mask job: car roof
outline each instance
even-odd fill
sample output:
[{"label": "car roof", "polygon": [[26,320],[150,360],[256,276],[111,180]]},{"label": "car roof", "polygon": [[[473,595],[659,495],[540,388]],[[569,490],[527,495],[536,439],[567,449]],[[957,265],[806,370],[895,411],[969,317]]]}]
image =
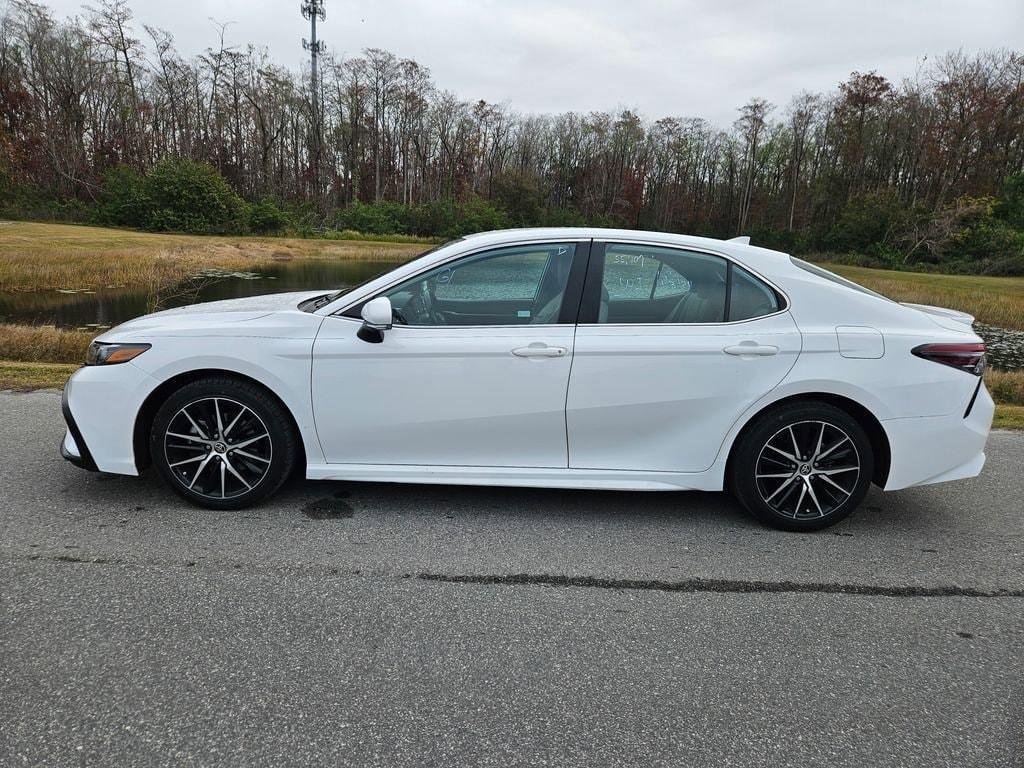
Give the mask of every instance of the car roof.
[{"label": "car roof", "polygon": [[498,245],[529,240],[560,239],[584,239],[630,241],[641,243],[662,243],[668,245],[723,252],[751,262],[752,267],[763,259],[774,261],[790,258],[788,254],[748,244],[750,237],[739,237],[731,239],[720,239],[654,231],[589,227],[537,227],[486,231],[468,235],[462,239],[477,245]]},{"label": "car roof", "polygon": [[642,241],[660,241],[709,247],[727,244],[738,246],[744,245],[748,238],[737,238],[729,240],[653,231],[591,227],[530,227],[493,230],[465,235],[464,239],[478,241],[498,242],[552,238],[559,239],[624,239]]}]

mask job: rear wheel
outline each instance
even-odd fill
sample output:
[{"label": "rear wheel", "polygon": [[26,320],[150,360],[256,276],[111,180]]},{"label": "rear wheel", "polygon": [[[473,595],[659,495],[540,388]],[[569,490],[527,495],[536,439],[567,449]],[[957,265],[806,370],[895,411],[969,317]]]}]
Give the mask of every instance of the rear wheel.
[{"label": "rear wheel", "polygon": [[276,399],[254,384],[226,377],[211,377],[186,384],[170,396],[156,413],[150,437],[150,449],[153,461],[164,480],[180,495],[197,505],[218,509],[237,509],[259,502],[274,493],[291,473],[297,451],[297,441],[290,419]]},{"label": "rear wheel", "polygon": [[860,424],[843,410],[829,404],[807,402],[784,406],[763,415],[743,434],[736,447],[732,458],[730,484],[735,495],[750,512],[768,525],[786,530],[811,531],[829,526],[847,517],[863,500],[873,477],[874,459],[869,439]]}]

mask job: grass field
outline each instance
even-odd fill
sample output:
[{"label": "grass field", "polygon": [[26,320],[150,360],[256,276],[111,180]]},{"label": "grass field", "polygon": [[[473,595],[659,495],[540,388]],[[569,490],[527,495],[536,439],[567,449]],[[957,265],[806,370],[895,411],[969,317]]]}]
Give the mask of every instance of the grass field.
[{"label": "grass field", "polygon": [[1024,430],[1024,406],[997,405],[993,428],[1002,429],[1007,429]]},{"label": "grass field", "polygon": [[[320,239],[221,237],[158,234],[86,226],[0,221],[0,291],[93,289],[109,287],[142,287],[173,283],[209,266],[234,271],[255,269],[275,261],[298,259],[367,259],[393,261],[407,258],[425,248],[423,244]],[[897,300],[945,306],[972,313],[981,322],[1024,331],[1024,279],[900,272],[826,263],[827,268]]]},{"label": "grass field", "polygon": [[1024,330],[1024,278],[947,275],[927,273],[903,272],[824,263],[824,267],[895,300],[951,308],[967,312],[983,323],[1016,330]]},{"label": "grass field", "polygon": [[173,284],[202,269],[214,267],[234,271],[249,271],[270,263],[295,259],[340,259],[399,260],[425,250],[424,244],[345,240],[198,236],[159,234],[86,226],[16,222],[0,222],[0,291],[91,289],[111,287],[148,287],[154,284]]}]

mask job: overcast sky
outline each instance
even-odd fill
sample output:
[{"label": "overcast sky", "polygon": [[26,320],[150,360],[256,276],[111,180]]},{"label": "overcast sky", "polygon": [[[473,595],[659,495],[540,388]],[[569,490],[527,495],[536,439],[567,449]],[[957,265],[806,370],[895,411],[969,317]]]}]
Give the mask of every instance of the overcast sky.
[{"label": "overcast sky", "polygon": [[[326,0],[327,20],[318,30],[334,55],[351,56],[368,47],[381,47],[430,67],[437,85],[467,100],[502,101],[518,112],[592,111],[630,107],[651,119],[667,115],[704,117],[723,128],[735,120],[737,107],[756,95],[783,106],[800,90],[828,91],[854,70],[874,70],[894,80],[915,74],[923,58],[958,49],[970,52],[993,48],[1024,47],[1024,0],[604,0]],[[309,28],[299,13],[299,0],[133,0],[137,26],[146,23],[171,31],[182,53],[197,54],[217,40],[211,18],[229,22],[229,44],[267,46],[274,61],[296,69],[308,60],[300,45]],[[44,0],[60,18],[81,13],[81,0]]]}]

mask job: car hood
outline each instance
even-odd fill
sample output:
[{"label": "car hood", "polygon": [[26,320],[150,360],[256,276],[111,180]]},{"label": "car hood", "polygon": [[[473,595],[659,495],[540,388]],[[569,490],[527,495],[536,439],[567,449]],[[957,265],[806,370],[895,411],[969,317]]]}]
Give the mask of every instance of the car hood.
[{"label": "car hood", "polygon": [[154,313],[145,317],[168,317],[195,314],[222,313],[241,313],[245,314],[262,313],[294,308],[303,301],[324,294],[328,291],[303,291],[271,294],[201,303],[169,309]]},{"label": "car hood", "polygon": [[271,294],[195,304],[161,311],[135,318],[111,329],[97,338],[101,341],[108,341],[125,335],[157,329],[163,331],[209,329],[253,321],[277,312],[296,310],[300,303],[309,299],[324,295],[326,290]]}]

